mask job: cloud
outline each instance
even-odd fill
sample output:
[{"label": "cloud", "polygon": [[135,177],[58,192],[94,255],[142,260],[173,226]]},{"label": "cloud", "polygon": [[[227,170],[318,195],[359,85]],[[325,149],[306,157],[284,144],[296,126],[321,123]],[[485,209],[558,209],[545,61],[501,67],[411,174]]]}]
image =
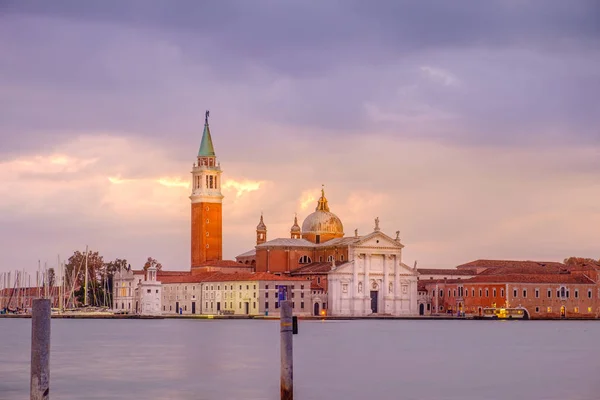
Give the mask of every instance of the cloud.
[{"label": "cloud", "polygon": [[418,258],[422,265],[447,266],[477,257],[538,257],[559,259],[571,254],[594,255],[598,209],[593,199],[598,197],[600,104],[595,100],[600,89],[600,55],[597,2],[479,2],[466,8],[449,3],[381,1],[376,8],[355,0],[314,3],[258,1],[205,4],[183,0],[174,5],[163,1],[106,1],[96,4],[59,0],[50,5],[26,0],[2,2],[0,27],[0,53],[0,223],[9,234],[0,237],[7,265],[29,265],[39,258],[54,259],[56,251],[65,255],[84,242],[112,255],[141,261],[150,255],[172,268],[189,266],[189,175],[201,137],[204,110],[210,109],[214,145],[223,167],[225,254],[229,258],[253,246],[259,215],[263,210],[270,237],[287,236],[296,211],[301,222],[315,205],[323,183],[331,206],[349,231],[369,232],[377,215],[385,232],[401,230],[407,259]]},{"label": "cloud", "polygon": [[451,73],[442,69],[428,66],[421,66],[420,71],[428,78],[435,82],[437,82],[445,86],[457,86],[459,83],[458,79]]}]

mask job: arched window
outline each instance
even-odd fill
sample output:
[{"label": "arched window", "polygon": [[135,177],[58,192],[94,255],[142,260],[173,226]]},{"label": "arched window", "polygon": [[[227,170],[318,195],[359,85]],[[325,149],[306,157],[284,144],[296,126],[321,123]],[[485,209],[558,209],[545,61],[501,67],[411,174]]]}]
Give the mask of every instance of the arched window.
[{"label": "arched window", "polygon": [[330,262],[334,261],[334,257],[335,256],[331,255],[329,257],[328,255],[327,261]]},{"label": "arched window", "polygon": [[560,290],[560,297],[562,298],[566,297],[566,292],[565,287],[561,287]]},{"label": "arched window", "polygon": [[312,262],[311,258],[309,256],[305,255],[299,258],[299,264],[307,264]]}]

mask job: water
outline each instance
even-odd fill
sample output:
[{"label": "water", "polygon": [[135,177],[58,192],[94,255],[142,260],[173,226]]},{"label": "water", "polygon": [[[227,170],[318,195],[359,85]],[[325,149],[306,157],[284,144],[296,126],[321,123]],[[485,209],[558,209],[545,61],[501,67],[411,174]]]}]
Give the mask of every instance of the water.
[{"label": "water", "polygon": [[[600,323],[567,321],[397,321],[373,320],[369,321],[300,321],[300,334],[294,336],[294,358],[295,399],[299,400],[320,399],[458,399],[462,400],[509,399],[600,399],[600,382],[596,377],[600,359]],[[54,319],[52,323],[51,399],[171,399],[176,400],[279,399],[279,322],[252,320],[77,320]],[[0,400],[25,400],[29,395],[30,319],[0,319]]]}]

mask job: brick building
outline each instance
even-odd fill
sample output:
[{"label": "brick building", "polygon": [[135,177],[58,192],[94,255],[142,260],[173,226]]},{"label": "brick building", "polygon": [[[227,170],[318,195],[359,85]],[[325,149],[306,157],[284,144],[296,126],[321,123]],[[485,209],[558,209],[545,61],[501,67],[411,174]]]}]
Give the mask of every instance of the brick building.
[{"label": "brick building", "polygon": [[600,287],[597,282],[599,266],[591,264],[568,265],[550,262],[491,260],[478,260],[458,267],[475,269],[479,273],[468,279],[432,279],[419,281],[430,298],[432,314],[452,314],[481,315],[484,308],[525,308],[528,318],[598,318],[600,314]]}]

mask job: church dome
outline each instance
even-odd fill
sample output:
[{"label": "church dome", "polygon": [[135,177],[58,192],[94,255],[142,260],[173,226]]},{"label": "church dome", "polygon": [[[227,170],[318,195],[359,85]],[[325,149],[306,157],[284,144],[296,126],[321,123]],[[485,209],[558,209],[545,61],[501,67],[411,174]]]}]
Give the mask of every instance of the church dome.
[{"label": "church dome", "polygon": [[343,225],[340,219],[333,213],[329,211],[327,200],[325,197],[324,190],[322,190],[322,195],[318,202],[315,212],[312,213],[306,217],[302,225],[302,232],[303,236],[308,235],[319,235],[325,238],[343,237]]}]

